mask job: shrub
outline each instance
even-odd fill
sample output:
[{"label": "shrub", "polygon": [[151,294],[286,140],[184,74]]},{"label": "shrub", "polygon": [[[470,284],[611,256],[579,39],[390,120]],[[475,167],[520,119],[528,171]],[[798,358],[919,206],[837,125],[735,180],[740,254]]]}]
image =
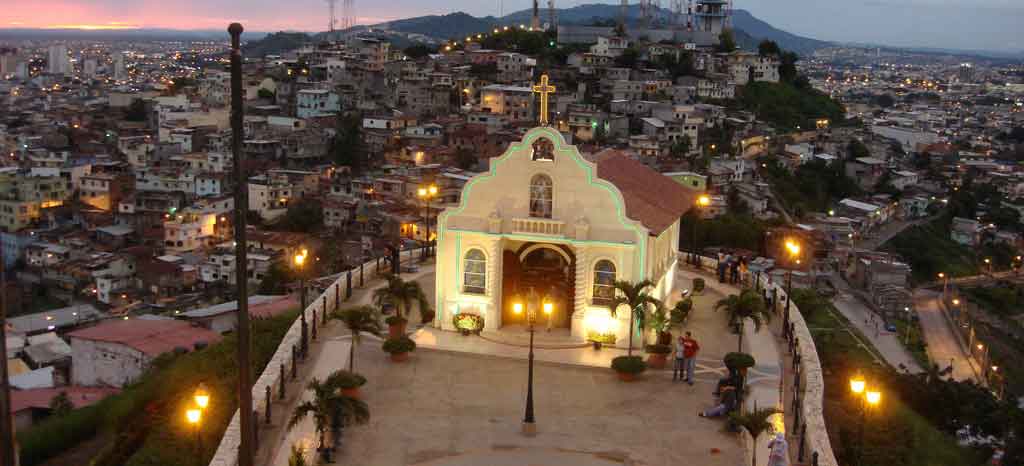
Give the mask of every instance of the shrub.
[{"label": "shrub", "polygon": [[612,345],[617,341],[616,337],[614,333],[608,333],[602,334],[598,332],[594,331],[590,331],[587,335],[587,340],[589,341]]},{"label": "shrub", "polygon": [[646,345],[645,350],[647,353],[658,354],[668,354],[672,352],[672,347],[667,344],[652,344],[650,345]]},{"label": "shrub", "polygon": [[471,333],[478,333],[484,328],[484,320],[482,316],[475,314],[461,313],[453,316],[453,323],[456,329],[460,331],[467,331]]},{"label": "shrub", "polygon": [[390,316],[385,319],[385,323],[390,326],[399,325],[407,322],[407,320],[403,317],[395,315],[396,316]]},{"label": "shrub", "polygon": [[695,294],[703,292],[705,288],[705,280],[702,278],[693,278],[693,291]]},{"label": "shrub", "polygon": [[611,365],[612,369],[617,372],[633,374],[638,374],[646,370],[646,364],[640,356],[620,356],[613,359]]},{"label": "shrub", "polygon": [[681,324],[685,321],[693,307],[693,302],[691,298],[687,297],[686,299],[678,302],[670,312],[670,319],[673,324]]},{"label": "shrub", "polygon": [[344,370],[340,370],[336,372],[339,387],[343,389],[351,389],[363,386],[367,381],[365,377],[356,373]]},{"label": "shrub", "polygon": [[753,367],[756,363],[756,362],[753,356],[749,354],[740,352],[731,352],[726,354],[723,360],[727,368],[732,369],[743,369]]},{"label": "shrub", "polygon": [[415,350],[416,344],[413,340],[406,336],[403,336],[398,338],[390,338],[383,343],[382,348],[385,352],[393,354],[410,352]]},{"label": "shrub", "polygon": [[434,319],[436,314],[434,310],[428,309],[424,310],[421,310],[421,323],[426,324],[432,322]]}]

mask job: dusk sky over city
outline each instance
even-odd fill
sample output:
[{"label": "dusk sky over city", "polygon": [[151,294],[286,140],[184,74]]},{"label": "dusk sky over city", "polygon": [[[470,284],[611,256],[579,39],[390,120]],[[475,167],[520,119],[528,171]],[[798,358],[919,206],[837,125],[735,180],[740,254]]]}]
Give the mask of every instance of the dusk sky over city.
[{"label": "dusk sky over city", "polygon": [[[975,49],[1016,50],[1024,49],[1024,40],[1015,31],[1015,22],[1024,15],[1024,5],[1013,0],[983,0],[968,2],[957,0],[871,0],[860,2],[829,0],[810,2],[802,0],[775,0],[771,2],[738,0],[735,7],[750,10],[755,16],[790,32],[825,40],[871,42],[895,45]],[[299,30],[323,30],[325,6],[323,0],[298,0],[285,3],[269,0],[183,0],[172,2],[121,0],[4,0],[0,15],[0,27],[17,28],[85,27],[122,28],[153,27],[179,29],[218,29],[230,21],[240,20],[252,31]],[[499,15],[499,1],[454,0],[439,2],[426,2],[419,0],[393,0],[389,2],[357,2],[358,22],[368,24],[427,14],[442,14],[460,10],[478,16]],[[528,8],[532,2],[525,0],[505,0],[503,7],[505,13]],[[595,2],[576,0],[556,2],[562,8]],[[907,30],[915,32],[913,37],[906,37]]]}]

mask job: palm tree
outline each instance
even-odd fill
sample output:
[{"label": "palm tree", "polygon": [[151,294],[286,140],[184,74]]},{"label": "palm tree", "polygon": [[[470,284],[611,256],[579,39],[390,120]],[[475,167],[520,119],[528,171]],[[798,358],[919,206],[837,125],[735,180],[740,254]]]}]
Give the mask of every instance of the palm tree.
[{"label": "palm tree", "polygon": [[770,312],[765,304],[763,297],[757,292],[748,288],[741,290],[740,295],[732,295],[718,301],[715,306],[715,310],[724,309],[729,313],[729,325],[736,325],[739,330],[739,338],[738,351],[742,351],[743,331],[743,327],[745,319],[749,318],[755,323],[755,331],[759,331],[763,323],[769,321],[772,317]]},{"label": "palm tree", "polygon": [[411,311],[413,301],[417,301],[421,314],[429,309],[429,303],[419,283],[414,281],[407,281],[393,274],[389,274],[385,276],[388,283],[385,287],[374,290],[373,298],[376,305],[382,308],[387,303],[391,303],[396,307],[396,316],[404,318],[403,314]]},{"label": "palm tree", "polygon": [[306,388],[314,393],[312,399],[307,400],[295,407],[287,425],[289,430],[293,429],[296,425],[308,416],[312,416],[319,439],[318,451],[322,451],[325,461],[329,461],[330,449],[324,447],[324,435],[329,427],[337,431],[347,422],[359,424],[368,422],[370,416],[367,404],[363,401],[341,394],[339,387],[340,372],[334,372],[323,382],[316,378],[312,378]]},{"label": "palm tree", "polygon": [[763,433],[773,428],[770,418],[780,411],[773,408],[764,408],[762,409],[755,409],[754,411],[742,414],[738,413],[731,413],[730,418],[733,423],[746,429],[752,440],[755,444],[752,450],[753,455],[752,466],[757,466],[757,449],[756,440]]},{"label": "palm tree", "polygon": [[361,343],[361,334],[364,332],[379,336],[382,328],[380,322],[378,309],[371,306],[361,306],[333,312],[330,318],[342,321],[344,325],[351,333],[351,338],[349,366],[349,372],[354,371],[354,352],[357,345]]},{"label": "palm tree", "polygon": [[648,289],[653,287],[654,283],[649,280],[644,280],[637,283],[622,280],[618,280],[614,282],[614,287],[618,292],[609,305],[611,316],[616,317],[618,307],[622,305],[627,305],[630,310],[630,315],[629,344],[626,355],[631,356],[632,350],[634,319],[634,314],[641,332],[644,327],[644,318],[648,305],[652,305],[656,306],[660,301],[647,293]]}]

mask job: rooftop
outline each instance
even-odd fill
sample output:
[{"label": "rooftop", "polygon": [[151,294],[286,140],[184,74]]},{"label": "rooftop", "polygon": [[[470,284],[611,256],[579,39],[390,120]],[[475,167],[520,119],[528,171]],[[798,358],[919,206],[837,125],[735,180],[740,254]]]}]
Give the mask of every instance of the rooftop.
[{"label": "rooftop", "polygon": [[187,322],[172,320],[154,320],[131,319],[107,321],[95,326],[68,333],[69,338],[121,344],[132,348],[152,357],[181,348],[190,350],[198,343],[214,343],[220,341],[222,336],[215,332],[194,326]]}]

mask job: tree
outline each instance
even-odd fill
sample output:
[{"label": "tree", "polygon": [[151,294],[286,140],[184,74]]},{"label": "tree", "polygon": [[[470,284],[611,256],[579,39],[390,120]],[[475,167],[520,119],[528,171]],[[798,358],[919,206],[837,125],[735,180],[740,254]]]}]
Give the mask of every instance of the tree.
[{"label": "tree", "polygon": [[479,161],[475,153],[471,150],[464,148],[459,148],[455,154],[455,165],[464,170],[468,170],[472,169],[478,165]]},{"label": "tree", "polygon": [[307,400],[295,407],[287,424],[288,431],[292,429],[307,417],[312,416],[319,439],[319,445],[318,450],[323,452],[325,461],[329,460],[330,449],[324,445],[324,436],[329,427],[338,433],[346,423],[363,424],[369,421],[370,415],[368,406],[364,401],[344,395],[340,393],[340,385],[341,371],[336,371],[322,382],[315,377],[307,384],[307,389],[314,393],[311,399]]},{"label": "tree", "polygon": [[737,327],[739,338],[738,348],[742,352],[743,330],[744,323],[747,318],[752,320],[755,326],[755,332],[760,330],[763,323],[770,321],[772,314],[768,309],[761,294],[753,289],[745,288],[737,295],[731,295],[718,301],[715,306],[716,311],[724,309],[728,314],[729,324]]},{"label": "tree", "polygon": [[752,451],[752,466],[757,466],[756,441],[762,433],[769,431],[774,427],[770,418],[780,412],[773,408],[761,408],[754,411],[742,414],[733,412],[735,413],[730,414],[730,420],[735,424],[745,429],[750,436],[755,445]]},{"label": "tree", "polygon": [[292,280],[292,271],[287,265],[287,261],[275,261],[272,262],[258,288],[260,294],[268,295],[281,293],[285,291],[285,285]]},{"label": "tree", "polygon": [[888,94],[879,94],[875,99],[875,103],[879,106],[883,108],[889,108],[894,107],[896,103],[895,99],[892,95]]},{"label": "tree", "polygon": [[312,233],[320,230],[323,226],[323,211],[321,201],[313,198],[302,198],[290,204],[283,218],[275,225],[275,229],[280,230],[307,233]]},{"label": "tree", "polygon": [[49,403],[49,407],[53,416],[62,417],[70,413],[74,408],[73,404],[65,391],[62,391],[52,398]]},{"label": "tree", "polygon": [[273,100],[275,98],[275,94],[274,92],[264,88],[260,88],[257,93],[259,98],[262,99],[269,99]]},{"label": "tree", "polygon": [[404,49],[403,53],[411,59],[415,60],[426,57],[433,53],[436,53],[436,48],[433,48],[421,43],[416,43]]},{"label": "tree", "polygon": [[729,53],[737,49],[737,46],[734,35],[731,29],[723,29],[719,36],[719,43],[715,47],[715,51],[721,53]]},{"label": "tree", "polygon": [[[799,73],[796,64],[800,57],[794,52],[782,52],[779,57],[780,59],[780,65],[779,70],[780,80],[784,82],[796,84],[798,80]],[[799,89],[807,88],[803,85],[798,86]]]},{"label": "tree", "polygon": [[618,280],[614,282],[614,287],[617,292],[615,297],[609,304],[609,309],[612,317],[616,317],[618,308],[623,305],[628,306],[630,323],[627,356],[632,356],[634,325],[634,320],[638,322],[639,331],[643,331],[645,314],[649,306],[659,307],[660,301],[648,294],[648,289],[654,287],[654,283],[649,280],[644,280],[637,283],[622,280]]},{"label": "tree", "polygon": [[336,164],[349,166],[354,174],[360,174],[366,165],[367,157],[367,150],[361,136],[361,118],[357,115],[351,116],[339,116],[336,123],[336,135],[332,141],[331,154]]},{"label": "tree", "polygon": [[364,332],[379,336],[381,332],[381,325],[379,319],[379,313],[378,309],[371,306],[361,306],[333,312],[330,319],[340,320],[343,324],[351,333],[351,337],[349,371],[354,371],[355,347],[361,343],[361,335]]},{"label": "tree", "polygon": [[768,40],[767,39],[760,42],[758,48],[759,55],[762,57],[776,56],[780,56],[782,52],[776,41]]},{"label": "tree", "polygon": [[692,149],[692,140],[689,135],[683,135],[676,143],[671,146],[670,153],[673,158],[680,159],[687,157]]},{"label": "tree", "polygon": [[629,68],[635,68],[640,60],[640,51],[634,47],[630,47],[625,49],[620,56],[616,57],[616,65],[620,67]]},{"label": "tree", "polygon": [[134,122],[143,122],[147,121],[148,113],[146,103],[141,99],[134,99],[129,105],[125,113],[125,119]]},{"label": "tree", "polygon": [[870,152],[867,147],[864,143],[857,139],[852,139],[847,146],[848,160],[853,160],[858,158],[867,157],[871,156]]},{"label": "tree", "polygon": [[429,303],[419,283],[415,281],[407,281],[396,275],[392,274],[385,275],[387,281],[387,285],[381,288],[374,290],[373,297],[375,304],[379,307],[383,308],[385,304],[390,304],[394,305],[398,317],[404,317],[412,308],[413,301],[417,301],[421,314],[429,310]]}]

